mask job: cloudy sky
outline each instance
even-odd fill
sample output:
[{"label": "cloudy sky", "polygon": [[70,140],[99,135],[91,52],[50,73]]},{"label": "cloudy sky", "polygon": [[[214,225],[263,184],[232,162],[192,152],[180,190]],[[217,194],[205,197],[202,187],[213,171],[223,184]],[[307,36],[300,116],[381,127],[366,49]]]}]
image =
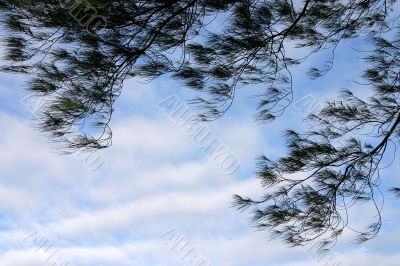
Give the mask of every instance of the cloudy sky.
[{"label": "cloudy sky", "polygon": [[[237,266],[280,265],[284,266],[331,265],[336,261],[346,265],[370,266],[375,265],[399,265],[400,257],[396,240],[400,238],[398,206],[392,195],[387,194],[383,214],[384,224],[380,234],[377,238],[361,246],[352,243],[352,234],[348,231],[329,255],[330,259],[320,260],[309,248],[289,248],[276,241],[269,241],[267,232],[256,231],[248,222],[248,213],[239,213],[230,207],[233,193],[248,196],[261,195],[260,185],[255,177],[255,157],[262,153],[275,157],[285,153],[282,131],[287,128],[307,129],[302,120],[308,108],[291,106],[282,118],[271,124],[258,124],[253,122],[256,101],[254,96],[259,88],[246,87],[240,90],[230,112],[219,120],[206,125],[240,159],[240,168],[232,175],[228,175],[195,144],[159,107],[159,103],[174,94],[183,102],[196,95],[168,78],[162,78],[146,85],[135,80],[125,81],[123,95],[118,100],[112,122],[113,146],[95,157],[79,154],[64,156],[59,154],[52,143],[31,127],[35,104],[31,102],[24,86],[24,77],[0,74],[0,266],[74,265],[79,266],[159,266],[190,265]],[[321,57],[315,56],[299,69],[294,70],[296,94],[295,102],[310,94],[317,104],[329,97],[334,97],[337,90],[350,87],[362,96],[368,93],[354,84],[363,63],[352,47],[358,44],[349,42],[337,50],[336,63],[330,73],[316,81],[310,81],[304,74],[308,65],[320,61]],[[398,172],[398,161],[383,173],[383,190],[400,183],[399,177],[391,174]],[[366,208],[359,208],[352,211],[352,223],[361,224],[372,216]],[[103,162],[98,169],[91,168],[93,157]],[[170,244],[175,241],[181,243],[178,248]]]}]

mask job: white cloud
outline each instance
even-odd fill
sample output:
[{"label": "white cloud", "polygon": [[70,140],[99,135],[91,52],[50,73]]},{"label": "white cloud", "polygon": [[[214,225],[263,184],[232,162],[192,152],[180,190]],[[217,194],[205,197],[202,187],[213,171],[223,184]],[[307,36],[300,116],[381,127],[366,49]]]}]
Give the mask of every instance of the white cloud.
[{"label": "white cloud", "polygon": [[[160,112],[150,118],[146,116],[125,117],[126,108],[113,123],[114,138],[112,147],[104,152],[106,162],[97,172],[91,172],[73,156],[66,157],[55,155],[46,139],[28,126],[28,122],[7,113],[0,113],[0,146],[0,265],[11,266],[30,266],[43,265],[43,256],[21,245],[21,240],[33,231],[38,230],[50,239],[63,255],[78,265],[122,266],[127,265],[178,265],[179,261],[158,243],[158,236],[162,233],[175,228],[181,231],[196,249],[215,265],[243,266],[274,265],[310,265],[310,260],[301,250],[285,248],[279,241],[267,241],[267,234],[253,230],[248,223],[248,213],[240,214],[230,207],[233,193],[249,196],[262,194],[261,188],[257,179],[248,174],[241,176],[226,176],[171,122]],[[256,124],[228,119],[222,124],[214,124],[210,126],[224,143],[228,144],[233,152],[238,154],[245,170],[254,168],[254,156],[266,149],[262,131]],[[362,263],[381,261],[380,265],[394,265],[395,256],[359,252],[353,254],[349,252],[344,255],[343,260],[353,265],[355,261]],[[151,99],[149,110],[157,110],[158,100],[153,91],[147,91],[146,86],[138,88],[139,92],[126,95],[122,101],[147,102],[142,99]],[[362,266],[369,266],[374,264],[356,264]]]}]

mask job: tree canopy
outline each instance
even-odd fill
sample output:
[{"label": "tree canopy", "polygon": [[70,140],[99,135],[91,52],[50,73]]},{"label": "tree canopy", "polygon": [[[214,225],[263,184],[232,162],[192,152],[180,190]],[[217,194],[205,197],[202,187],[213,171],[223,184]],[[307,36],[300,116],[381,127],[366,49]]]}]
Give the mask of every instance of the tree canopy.
[{"label": "tree canopy", "polygon": [[[0,7],[6,51],[2,71],[28,74],[30,91],[47,100],[41,116],[39,128],[71,151],[101,149],[111,145],[112,133],[109,123],[112,116],[114,103],[120,94],[124,80],[135,77],[152,80],[162,75],[169,75],[199,93],[191,102],[203,108],[199,118],[205,121],[219,119],[233,103],[237,88],[257,84],[265,84],[265,92],[260,96],[255,116],[258,121],[270,121],[282,115],[285,109],[293,100],[292,66],[300,65],[312,54],[328,50],[333,53],[324,68],[313,67],[307,71],[315,79],[329,71],[334,61],[334,51],[341,41],[358,37],[367,38],[375,49],[365,60],[368,66],[363,76],[374,91],[374,96],[366,102],[346,90],[338,100],[328,102],[321,112],[310,117],[312,123],[319,125],[317,130],[302,134],[292,131],[287,131],[289,154],[275,162],[262,155],[259,160],[260,166],[258,175],[266,189],[266,194],[262,201],[236,196],[236,205],[240,208],[255,207],[254,223],[261,228],[268,229],[291,245],[302,245],[317,238],[323,247],[335,240],[348,224],[342,210],[360,201],[374,201],[379,182],[380,163],[389,145],[396,145],[398,140],[400,116],[398,100],[399,86],[399,38],[393,34],[398,28],[395,12],[396,0],[242,0],[238,1],[188,0],[107,1],[103,0],[50,0],[46,1],[24,0],[12,1],[0,0]],[[360,232],[360,241],[370,239],[379,231],[381,220],[379,215],[367,232]],[[287,56],[287,48],[304,49],[308,54],[298,58]],[[212,21],[220,17],[225,21],[216,28]],[[304,178],[291,178],[290,174],[302,173]],[[366,139],[360,134],[367,134],[371,139]],[[392,189],[399,194],[400,189]]]}]

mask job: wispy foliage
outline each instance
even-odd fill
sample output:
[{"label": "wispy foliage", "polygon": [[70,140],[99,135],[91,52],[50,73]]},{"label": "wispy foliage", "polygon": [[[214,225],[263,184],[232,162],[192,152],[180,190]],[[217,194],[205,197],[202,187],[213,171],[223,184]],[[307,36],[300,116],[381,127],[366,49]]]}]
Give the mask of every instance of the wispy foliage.
[{"label": "wispy foliage", "polygon": [[[380,179],[381,162],[389,145],[397,146],[400,115],[398,102],[399,84],[399,39],[385,40],[381,35],[398,29],[397,20],[390,17],[397,0],[305,0],[301,1],[281,0],[217,0],[155,0],[137,1],[81,0],[66,1],[64,6],[60,0],[35,1],[31,0],[0,0],[1,21],[6,29],[4,41],[6,49],[2,70],[30,75],[29,87],[31,91],[47,100],[41,116],[40,129],[49,134],[51,138],[64,144],[71,151],[82,149],[100,149],[111,145],[112,133],[109,124],[112,116],[114,103],[120,94],[124,80],[134,77],[152,79],[167,74],[198,92],[200,96],[191,101],[204,109],[199,118],[206,121],[220,118],[233,103],[237,88],[248,85],[265,84],[265,91],[260,97],[255,117],[260,121],[269,121],[281,116],[294,97],[290,67],[303,63],[309,55],[329,49],[333,53],[323,68],[313,67],[307,72],[315,79],[324,74],[333,66],[335,49],[342,40],[364,36],[372,41],[376,49],[366,60],[368,67],[363,76],[376,93],[370,100],[362,100],[346,90],[338,100],[329,102],[321,112],[310,117],[317,129],[304,134],[287,131],[289,154],[275,162],[261,156],[259,176],[266,189],[266,196],[260,201],[236,196],[238,208],[255,207],[254,223],[260,228],[271,230],[274,236],[280,237],[290,245],[302,245],[315,239],[321,239],[322,248],[335,241],[348,225],[347,217],[342,211],[360,202],[372,201],[376,207],[378,215],[367,231],[360,232],[360,241],[364,241],[376,235],[381,225],[380,209],[375,199]],[[88,18],[93,10],[108,23],[101,28],[86,28],[75,17]],[[309,52],[304,56],[291,58],[286,54],[289,47]],[[207,25],[217,16],[225,20],[215,31]],[[288,174],[302,175],[296,179],[290,178]],[[367,134],[367,140],[359,134]],[[71,14],[71,5],[75,13]]]},{"label": "wispy foliage", "polygon": [[[332,49],[343,39],[352,38],[365,31],[370,32],[374,29],[384,30],[387,26],[385,19],[395,1],[374,0],[370,1],[314,1],[306,0],[296,4],[288,0],[238,1],[191,0],[179,1],[129,1],[85,0],[61,1],[57,0],[35,1],[28,0],[10,1],[1,0],[0,7],[3,23],[7,28],[8,36],[5,40],[7,51],[4,71],[23,73],[31,75],[32,79],[29,84],[32,91],[52,100],[43,113],[40,128],[56,140],[66,144],[69,149],[98,149],[111,145],[111,131],[109,124],[113,111],[113,104],[120,94],[123,81],[131,76],[152,79],[164,74],[171,74],[175,78],[183,81],[186,86],[202,92],[193,102],[205,109],[200,115],[201,120],[214,120],[224,114],[232,104],[237,87],[249,84],[264,84],[268,87],[261,96],[256,117],[263,122],[281,115],[292,99],[292,83],[289,67],[300,63],[306,58],[289,58],[285,52],[288,42],[297,47],[308,47],[311,53],[328,48]],[[87,29],[79,22],[90,17],[91,11],[108,23],[102,28]],[[226,20],[220,31],[214,32],[206,25],[218,14]]]},{"label": "wispy foliage", "polygon": [[[399,100],[400,86],[399,74],[400,64],[399,52],[400,42],[398,38],[393,42],[380,38],[374,38],[375,51],[365,59],[370,67],[364,73],[365,85],[373,88],[375,94],[367,100],[360,99],[347,90],[336,100],[328,102],[320,112],[309,116],[315,130],[302,134],[289,130],[286,135],[289,153],[275,162],[263,156],[259,160],[259,177],[266,190],[263,199],[258,201],[235,195],[235,204],[239,209],[254,208],[254,222],[257,227],[271,230],[273,236],[279,237],[289,244],[295,246],[318,240],[321,250],[333,244],[346,228],[358,232],[358,242],[363,242],[376,236],[382,224],[379,186],[381,182],[380,170],[388,166],[382,163],[386,155],[390,159],[390,154],[395,158],[396,147],[399,143],[400,123],[400,104]],[[366,230],[352,228],[349,224],[349,210],[365,202],[371,202],[376,212],[375,219]],[[399,195],[399,189],[395,187],[392,191]]]}]

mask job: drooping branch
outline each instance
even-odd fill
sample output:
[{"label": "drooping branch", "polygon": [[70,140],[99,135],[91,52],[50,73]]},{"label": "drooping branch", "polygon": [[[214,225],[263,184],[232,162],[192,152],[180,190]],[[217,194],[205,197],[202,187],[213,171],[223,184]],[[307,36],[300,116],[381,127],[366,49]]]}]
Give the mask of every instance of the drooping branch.
[{"label": "drooping branch", "polygon": [[[387,17],[394,3],[380,0],[368,1],[304,1],[299,9],[287,0],[237,1],[190,0],[180,1],[87,1],[85,5],[78,5],[72,13],[83,15],[79,21],[57,0],[41,1],[0,1],[0,11],[9,36],[6,40],[7,54],[3,70],[33,75],[30,83],[32,91],[46,98],[54,99],[44,110],[40,125],[53,139],[66,143],[71,150],[107,148],[111,143],[111,130],[109,124],[113,111],[113,106],[121,91],[124,79],[135,77],[153,79],[166,74],[183,81],[186,86],[200,91],[200,95],[192,101],[204,110],[199,117],[205,121],[220,118],[232,105],[237,88],[247,85],[265,84],[266,90],[260,97],[256,118],[261,121],[271,120],[281,115],[293,98],[291,67],[302,62],[305,58],[289,58],[285,51],[288,42],[313,53],[320,51],[330,44],[337,44],[340,40],[357,36],[361,31],[369,31],[371,35],[379,32],[367,30],[374,25],[385,26]],[[101,29],[87,29],[81,20],[88,17],[87,10],[93,10],[108,23]],[[221,31],[215,32],[207,25],[216,15],[225,18],[226,22]]]},{"label": "drooping branch", "polygon": [[[266,192],[260,201],[235,195],[235,206],[241,209],[252,208],[254,212],[254,224],[261,229],[268,229],[274,237],[279,237],[286,243],[293,246],[302,245],[317,240],[321,249],[329,248],[346,229],[358,232],[358,242],[364,242],[376,236],[381,226],[381,207],[378,202],[379,188],[381,181],[380,170],[385,156],[390,150],[395,154],[400,132],[400,104],[398,96],[400,92],[400,83],[397,77],[400,61],[397,57],[400,47],[398,38],[392,42],[376,38],[374,43],[377,48],[373,54],[366,58],[371,68],[366,70],[364,76],[376,93],[367,101],[361,100],[348,91],[344,92],[338,100],[328,102],[321,111],[310,116],[315,130],[302,134],[292,131],[287,131],[289,154],[274,162],[263,156],[259,159],[260,166],[258,174]],[[366,230],[358,230],[349,224],[348,214],[351,207],[368,202],[376,209],[375,219]],[[392,192],[398,193],[398,189],[393,187]]]}]

